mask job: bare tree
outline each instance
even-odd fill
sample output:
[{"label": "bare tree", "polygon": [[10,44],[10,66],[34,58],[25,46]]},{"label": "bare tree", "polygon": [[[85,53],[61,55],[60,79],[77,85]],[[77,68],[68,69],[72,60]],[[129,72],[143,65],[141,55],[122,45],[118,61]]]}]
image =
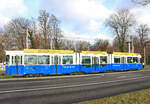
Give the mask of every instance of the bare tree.
[{"label": "bare tree", "polygon": [[49,23],[49,20],[50,16],[49,18],[49,13],[46,12],[46,10],[40,10],[39,14],[40,12],[40,14],[38,18],[39,22],[39,26],[41,30],[44,37],[44,42],[45,40],[44,45],[43,49],[44,48],[49,48],[49,45],[47,37],[48,37],[48,32],[50,27]]},{"label": "bare tree", "polygon": [[25,18],[19,17],[21,18],[16,18],[12,20],[7,24],[6,25],[5,27],[6,33],[10,35],[12,42],[13,45],[15,49],[22,49],[26,48],[26,31],[27,29],[30,25],[30,20]]},{"label": "bare tree", "polygon": [[76,51],[80,51],[79,52],[84,50],[85,51],[90,50],[91,44],[89,42],[85,41],[77,41],[75,45],[76,47]]},{"label": "bare tree", "polygon": [[4,58],[3,59],[4,54],[4,50],[3,41],[4,38],[2,34],[0,34],[0,63],[4,62],[3,60]]},{"label": "bare tree", "polygon": [[62,37],[61,30],[59,26],[60,22],[56,17],[55,15],[54,17],[53,13],[50,17],[50,18],[49,22],[50,26],[49,30],[50,28],[49,41],[52,41],[54,46],[54,49],[59,49],[60,47],[59,48],[61,41],[60,37],[61,38]]},{"label": "bare tree", "polygon": [[144,24],[141,24],[137,29],[136,31],[139,37],[140,45],[140,50],[141,48],[140,52],[142,55],[144,50],[143,49],[145,41],[148,40],[148,36],[150,32],[150,27],[149,29],[148,25]]},{"label": "bare tree", "polygon": [[134,16],[130,13],[128,9],[122,9],[120,10],[116,13],[112,14],[110,18],[108,19],[107,24],[113,31],[114,35],[116,35],[117,41],[118,39],[119,49],[122,53],[123,52],[125,51],[124,48],[126,40],[127,35],[131,26],[133,26],[135,22],[135,20]]},{"label": "bare tree", "polygon": [[5,61],[5,50],[7,50],[11,49],[11,38],[9,37],[10,36],[4,33],[1,33],[0,36],[0,63]]},{"label": "bare tree", "polygon": [[110,44],[109,44],[108,40],[104,40],[100,39],[98,41],[97,39],[95,43],[91,48],[91,50],[98,51],[107,51],[108,48]]},{"label": "bare tree", "polygon": [[30,48],[33,49],[34,49],[34,42],[33,31],[31,30],[28,31],[29,36],[28,37],[30,41]]},{"label": "bare tree", "polygon": [[134,50],[135,53],[140,53],[141,51],[140,44],[140,40],[138,35],[132,35],[133,42]]},{"label": "bare tree", "polygon": [[60,49],[71,50],[75,50],[76,46],[75,47],[75,42],[71,40],[63,39],[63,41],[61,41],[61,45]]},{"label": "bare tree", "polygon": [[150,2],[150,0],[133,0],[131,1],[137,4],[143,5],[144,6],[149,4]]}]

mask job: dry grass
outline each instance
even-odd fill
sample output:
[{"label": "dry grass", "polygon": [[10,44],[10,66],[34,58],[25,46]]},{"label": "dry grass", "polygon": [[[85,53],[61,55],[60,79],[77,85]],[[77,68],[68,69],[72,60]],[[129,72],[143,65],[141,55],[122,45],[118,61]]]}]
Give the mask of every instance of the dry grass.
[{"label": "dry grass", "polygon": [[150,89],[145,89],[147,90],[143,90],[135,92],[134,92],[123,94],[116,96],[104,98],[95,100],[89,101],[78,103],[79,104],[150,104]]}]

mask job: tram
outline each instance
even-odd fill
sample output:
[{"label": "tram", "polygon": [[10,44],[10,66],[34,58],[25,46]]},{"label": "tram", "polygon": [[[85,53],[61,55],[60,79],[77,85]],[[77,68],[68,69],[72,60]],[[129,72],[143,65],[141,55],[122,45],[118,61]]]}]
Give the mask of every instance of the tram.
[{"label": "tram", "polygon": [[142,64],[140,63],[141,55],[137,53],[114,52],[111,54],[106,52],[98,51],[87,51],[75,52],[72,50],[59,50],[41,49],[23,49],[25,50],[17,51],[6,51],[6,64],[5,68],[6,70],[6,74],[13,75],[21,75],[40,74],[44,75],[59,74],[68,74],[81,72],[86,73],[104,72],[109,71],[120,71],[138,69],[136,70],[142,69]]}]

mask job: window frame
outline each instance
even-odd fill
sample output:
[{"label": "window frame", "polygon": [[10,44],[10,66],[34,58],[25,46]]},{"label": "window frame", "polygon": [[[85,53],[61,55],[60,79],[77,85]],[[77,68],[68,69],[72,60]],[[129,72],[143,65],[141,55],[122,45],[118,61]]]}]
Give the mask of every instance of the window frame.
[{"label": "window frame", "polygon": [[[133,57],[133,63],[134,63],[138,63],[138,57]],[[134,58],[136,58],[136,62],[135,62]]]},{"label": "window frame", "polygon": [[[129,63],[128,58],[131,58],[133,61],[133,57],[132,56],[128,56],[127,59],[127,63],[130,64],[130,61]],[[132,61],[131,63],[133,63]]]},{"label": "window frame", "polygon": [[[38,55],[30,54],[28,55],[24,55],[24,65],[38,65]],[[28,62],[29,59],[29,56],[35,56],[36,58],[36,64],[31,63],[33,64],[29,64],[29,60]],[[28,56],[27,61],[27,63],[25,63],[26,59],[25,60],[26,56]]]},{"label": "window frame", "polygon": [[[6,55],[6,65],[10,65],[11,61],[10,63],[11,59],[10,61],[11,56],[10,55]],[[8,60],[8,61],[7,62],[7,60]]]},{"label": "window frame", "polygon": [[[82,55],[81,58],[81,65],[91,65],[92,63],[92,56],[84,55]],[[90,63],[86,64],[88,63],[84,64],[83,63],[83,57],[89,57],[90,61]]]},{"label": "window frame", "polygon": [[[50,63],[50,55],[39,55],[37,57],[37,65],[49,65]],[[39,62],[39,57],[43,57],[42,56],[46,57],[47,56],[48,60],[47,58],[48,62],[49,63],[45,63],[41,64]]]},{"label": "window frame", "polygon": [[[121,64],[121,56],[115,56],[113,57],[114,63],[115,64]],[[115,60],[115,58],[119,58],[120,60],[120,61],[116,63]]]},{"label": "window frame", "polygon": [[108,56],[99,56],[100,61],[99,62],[100,64],[104,64],[101,62],[102,60],[101,61],[102,57],[106,57],[106,61],[105,64],[108,64]]},{"label": "window frame", "polygon": [[[61,63],[62,65],[73,65],[74,63],[74,59],[73,55],[62,55],[61,59]],[[62,58],[67,57],[65,56],[69,57],[67,56],[72,57],[72,61],[68,61],[70,62],[72,63],[66,64],[67,63],[64,64],[64,61],[63,63],[64,59]]]}]

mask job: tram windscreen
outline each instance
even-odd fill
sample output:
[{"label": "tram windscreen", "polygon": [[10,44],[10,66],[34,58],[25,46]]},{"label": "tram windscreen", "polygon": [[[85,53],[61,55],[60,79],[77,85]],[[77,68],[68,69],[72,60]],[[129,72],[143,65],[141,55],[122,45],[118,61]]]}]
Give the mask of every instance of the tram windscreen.
[{"label": "tram windscreen", "polygon": [[63,56],[63,60],[62,58],[63,64],[73,64],[73,56]]}]

